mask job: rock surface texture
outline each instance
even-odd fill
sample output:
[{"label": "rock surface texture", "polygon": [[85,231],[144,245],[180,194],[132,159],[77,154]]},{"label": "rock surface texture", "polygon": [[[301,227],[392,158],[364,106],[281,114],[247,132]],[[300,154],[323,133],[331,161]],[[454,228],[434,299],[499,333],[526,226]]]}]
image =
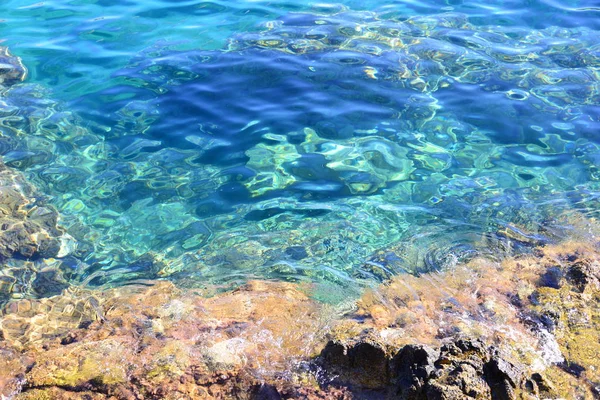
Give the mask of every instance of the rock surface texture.
[{"label": "rock surface texture", "polygon": [[60,295],[34,300],[12,300],[4,306],[0,320],[0,393],[18,399],[161,399],[232,398],[494,399],[591,398],[598,397],[600,340],[600,253],[588,244],[568,243],[538,249],[533,255],[496,263],[478,259],[449,273],[397,277],[359,299],[356,309],[350,312],[311,300],[309,285],[254,281],[236,290],[208,297],[204,291],[178,288],[167,282],[105,290],[65,289]]},{"label": "rock surface texture", "polygon": [[479,259],[445,273],[419,276],[398,276],[371,293],[366,293],[359,301],[354,317],[341,320],[330,333],[331,340],[321,354],[321,365],[338,385],[354,389],[352,394],[368,398],[375,392],[386,398],[421,399],[482,399],[597,398],[600,394],[597,356],[600,352],[600,292],[599,288],[600,256],[595,246],[581,243],[566,243],[537,249],[533,255],[508,259],[499,264]]}]

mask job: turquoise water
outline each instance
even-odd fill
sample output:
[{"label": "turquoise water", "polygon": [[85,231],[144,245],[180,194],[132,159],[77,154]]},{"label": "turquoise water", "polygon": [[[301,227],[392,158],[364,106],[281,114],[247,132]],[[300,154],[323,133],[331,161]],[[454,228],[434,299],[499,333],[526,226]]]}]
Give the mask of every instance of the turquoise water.
[{"label": "turquoise water", "polygon": [[350,289],[400,273],[443,269],[478,255],[499,257],[569,236],[569,227],[562,217],[573,212],[597,218],[600,170],[600,10],[593,1],[401,1],[347,1],[333,5],[300,1],[41,1],[7,0],[1,5],[0,39],[29,67],[29,79],[7,91],[0,124],[0,152],[6,164],[23,171],[61,212],[72,242],[66,243],[59,259],[64,273],[75,282],[120,284],[141,279],[169,278],[188,285],[237,283],[254,277],[335,284]]}]

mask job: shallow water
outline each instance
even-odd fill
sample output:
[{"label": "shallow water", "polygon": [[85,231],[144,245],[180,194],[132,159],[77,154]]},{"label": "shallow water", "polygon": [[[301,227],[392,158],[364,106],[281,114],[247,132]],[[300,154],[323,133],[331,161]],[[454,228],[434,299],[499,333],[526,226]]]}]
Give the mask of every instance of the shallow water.
[{"label": "shallow water", "polygon": [[591,1],[394,2],[350,1],[334,4],[273,1],[206,2],[190,1],[109,1],[31,2],[12,0],[4,4],[0,35],[31,72],[26,82],[7,91],[1,119],[0,152],[6,164],[23,171],[63,214],[63,224],[78,243],[65,251],[61,267],[73,281],[116,284],[165,276],[187,285],[237,283],[253,277],[323,282],[323,300],[338,299],[353,289],[400,273],[445,269],[479,254],[496,257],[554,241],[570,234],[560,215],[576,212],[592,218],[598,215],[600,144],[600,9]]}]

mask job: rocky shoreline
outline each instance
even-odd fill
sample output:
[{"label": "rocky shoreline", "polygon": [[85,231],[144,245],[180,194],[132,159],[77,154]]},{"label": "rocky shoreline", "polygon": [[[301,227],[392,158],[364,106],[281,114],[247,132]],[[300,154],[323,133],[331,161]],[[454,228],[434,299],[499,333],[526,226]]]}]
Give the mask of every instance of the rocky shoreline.
[{"label": "rocky shoreline", "polygon": [[[599,354],[600,266],[597,248],[579,243],[566,243],[537,249],[534,255],[508,259],[498,265],[480,259],[439,276],[397,277],[377,291],[377,297],[367,294],[361,299],[358,314],[366,318],[357,337],[348,336],[346,332],[358,332],[358,325],[355,321],[342,323],[334,332],[340,339],[326,352],[334,362],[327,364],[339,371],[340,382],[358,382],[364,387],[386,392],[385,398],[433,399],[486,398],[503,399],[570,398],[597,398],[600,394],[598,362],[593,355]],[[356,374],[349,366],[363,365],[365,371],[379,365],[378,374]],[[378,359],[367,366],[356,358],[357,352]],[[368,376],[376,376],[378,380],[371,380]]]},{"label": "rocky shoreline", "polygon": [[500,264],[480,259],[444,273],[397,277],[362,296],[352,311],[311,300],[311,286],[277,282],[253,281],[234,291],[208,297],[201,291],[177,289],[172,283],[164,282],[105,290],[69,288],[59,295],[35,300],[11,300],[4,306],[0,320],[0,392],[8,399],[85,399],[314,398],[488,399],[597,398],[600,394],[600,301],[600,253],[591,244],[567,243],[537,249],[535,254],[506,260]]}]

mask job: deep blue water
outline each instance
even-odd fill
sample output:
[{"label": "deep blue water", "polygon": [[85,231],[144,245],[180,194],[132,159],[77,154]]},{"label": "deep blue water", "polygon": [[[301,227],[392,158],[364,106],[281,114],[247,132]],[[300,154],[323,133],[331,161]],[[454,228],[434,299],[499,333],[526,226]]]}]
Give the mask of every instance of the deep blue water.
[{"label": "deep blue water", "polygon": [[73,280],[117,284],[134,279],[168,278],[190,284],[238,282],[253,277],[334,283],[350,288],[398,273],[442,269],[479,254],[497,257],[569,236],[568,215],[597,216],[600,172],[600,7],[591,0],[558,2],[550,1],[347,1],[330,5],[300,1],[240,1],[236,2],[80,0],[32,3],[21,0],[7,0],[1,7],[0,37],[31,71],[27,81],[7,92],[6,107],[18,106],[19,123],[12,112],[1,121],[0,151],[5,163],[25,172],[64,214],[63,223],[77,243],[63,258],[63,268]]}]

